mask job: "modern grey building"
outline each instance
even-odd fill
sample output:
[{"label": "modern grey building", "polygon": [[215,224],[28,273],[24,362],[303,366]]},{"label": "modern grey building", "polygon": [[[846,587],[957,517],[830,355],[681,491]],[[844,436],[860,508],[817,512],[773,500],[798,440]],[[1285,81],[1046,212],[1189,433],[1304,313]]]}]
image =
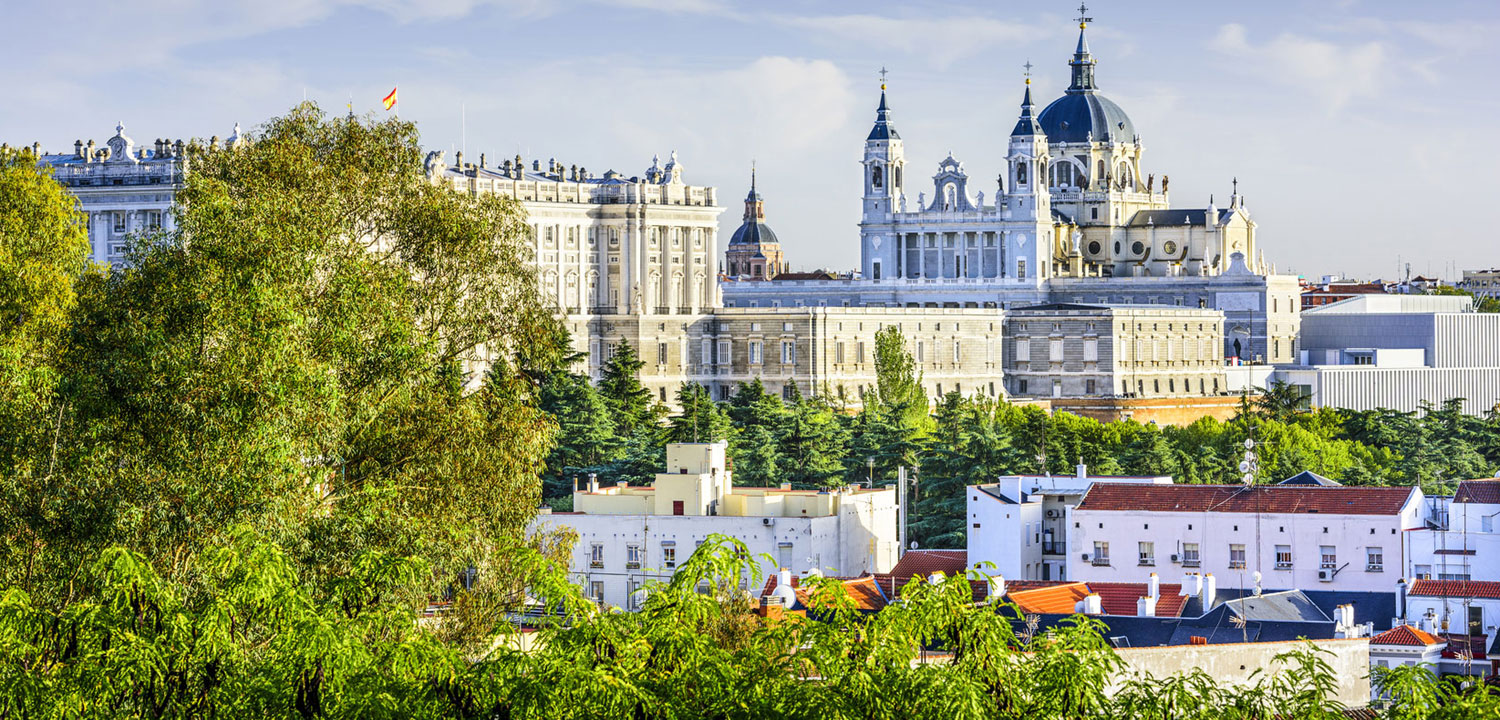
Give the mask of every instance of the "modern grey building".
[{"label": "modern grey building", "polygon": [[1396,295],[1365,295],[1302,312],[1300,363],[1278,367],[1273,377],[1299,387],[1313,407],[1339,407],[1360,410],[1387,408],[1405,411],[1417,410],[1426,402],[1436,406],[1451,398],[1464,398],[1464,412],[1481,415],[1500,404],[1500,314],[1473,312],[1471,298],[1454,296]]}]

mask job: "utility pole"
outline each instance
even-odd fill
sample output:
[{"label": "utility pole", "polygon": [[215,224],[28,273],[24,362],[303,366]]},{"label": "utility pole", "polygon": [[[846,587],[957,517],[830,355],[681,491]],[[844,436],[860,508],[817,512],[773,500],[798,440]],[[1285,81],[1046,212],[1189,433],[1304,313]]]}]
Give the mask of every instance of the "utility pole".
[{"label": "utility pole", "polygon": [[898,560],[903,557],[906,550],[907,490],[907,469],[904,465],[898,468],[897,496],[898,552]]}]

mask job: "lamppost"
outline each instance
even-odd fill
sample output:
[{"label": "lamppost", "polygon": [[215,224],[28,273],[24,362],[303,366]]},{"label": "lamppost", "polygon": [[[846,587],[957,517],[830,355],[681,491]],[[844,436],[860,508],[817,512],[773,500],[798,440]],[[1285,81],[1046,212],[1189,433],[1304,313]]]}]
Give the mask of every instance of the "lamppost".
[{"label": "lamppost", "polygon": [[867,457],[868,475],[867,483],[870,489],[873,489],[873,471],[875,460],[873,456]]}]

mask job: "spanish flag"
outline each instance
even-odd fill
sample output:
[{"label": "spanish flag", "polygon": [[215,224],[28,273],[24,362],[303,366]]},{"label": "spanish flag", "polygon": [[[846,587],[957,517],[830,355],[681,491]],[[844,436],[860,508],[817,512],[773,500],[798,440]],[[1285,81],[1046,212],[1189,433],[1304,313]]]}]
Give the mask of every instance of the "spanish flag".
[{"label": "spanish flag", "polygon": [[386,110],[390,110],[397,104],[397,88],[393,88],[392,90],[388,95],[383,98],[383,105]]}]

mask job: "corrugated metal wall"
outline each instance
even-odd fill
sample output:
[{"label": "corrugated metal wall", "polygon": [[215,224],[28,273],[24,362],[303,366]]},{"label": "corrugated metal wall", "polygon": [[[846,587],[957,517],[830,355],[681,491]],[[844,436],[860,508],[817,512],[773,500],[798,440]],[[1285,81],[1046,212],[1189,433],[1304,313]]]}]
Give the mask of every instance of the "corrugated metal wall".
[{"label": "corrugated metal wall", "polygon": [[1318,380],[1315,392],[1318,404],[1325,407],[1339,407],[1360,410],[1387,408],[1404,411],[1417,411],[1424,400],[1436,405],[1455,397],[1465,397],[1464,412],[1481,416],[1500,402],[1500,364],[1490,367],[1468,368],[1426,368],[1388,369],[1352,367],[1327,367],[1318,369]]},{"label": "corrugated metal wall", "polygon": [[1490,313],[1474,313],[1452,314],[1436,314],[1435,339],[1435,352],[1431,363],[1434,367],[1450,368],[1500,367],[1500,314]]}]

